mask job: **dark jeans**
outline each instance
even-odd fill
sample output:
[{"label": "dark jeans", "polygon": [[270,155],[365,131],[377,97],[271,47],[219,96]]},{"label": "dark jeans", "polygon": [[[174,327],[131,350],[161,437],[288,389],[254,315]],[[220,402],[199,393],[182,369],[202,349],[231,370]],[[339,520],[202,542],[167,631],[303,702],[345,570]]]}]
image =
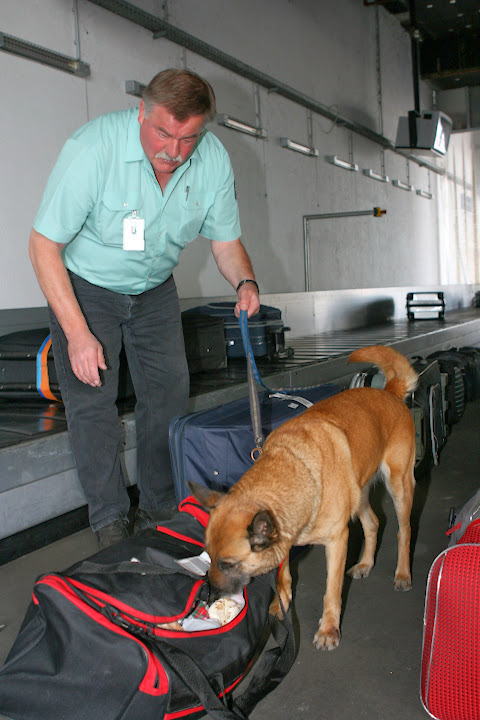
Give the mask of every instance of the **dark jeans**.
[{"label": "dark jeans", "polygon": [[80,481],[88,503],[90,524],[95,531],[128,513],[130,503],[120,464],[120,453],[123,441],[116,403],[118,389],[119,357],[123,341],[137,400],[135,410],[137,449],[137,484],[140,494],[139,507],[146,510],[157,510],[175,502],[175,498],[168,445],[168,430],[171,417],[185,412],[189,393],[189,377],[185,354],[179,303],[173,276],[160,286],[139,295],[123,295],[96,286],[69,272],[75,294],[91,331],[102,345],[108,370],[101,371],[102,385],[96,388],[84,384],[73,374],[68,356],[66,338],[54,314],[50,309],[51,335],[57,373],[66,413],[70,439]]}]

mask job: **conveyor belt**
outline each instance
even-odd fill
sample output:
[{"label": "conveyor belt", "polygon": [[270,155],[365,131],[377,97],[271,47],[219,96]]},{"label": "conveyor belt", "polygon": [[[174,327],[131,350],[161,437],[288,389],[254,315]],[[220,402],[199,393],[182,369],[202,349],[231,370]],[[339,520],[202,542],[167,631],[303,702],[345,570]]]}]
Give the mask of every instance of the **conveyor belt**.
[{"label": "conveyor belt", "polygon": [[[0,562],[6,562],[22,552],[31,550],[37,542],[44,543],[86,525],[85,500],[77,476],[74,458],[70,448],[63,407],[58,404],[28,400],[21,402],[3,398],[0,404]],[[275,360],[256,358],[260,375],[271,388],[305,387],[325,382],[348,383],[356,368],[347,364],[348,355],[356,348],[373,344],[392,344],[410,358],[415,355],[427,356],[433,351],[453,346],[480,345],[480,310],[474,308],[450,312],[445,321],[394,321],[366,328],[325,332],[319,335],[290,339],[286,334],[286,344],[294,349],[293,356]],[[246,395],[248,391],[245,359],[231,360],[225,370],[195,374],[191,377],[190,410],[206,409]],[[122,458],[128,481],[133,486],[136,479],[136,444],[133,401],[119,406],[124,443]]]},{"label": "conveyor belt", "polygon": [[[257,358],[257,365],[261,377],[298,369],[328,359],[344,357],[357,348],[373,344],[393,344],[407,339],[424,338],[426,334],[435,334],[451,329],[454,333],[456,327],[470,317],[470,313],[462,313],[460,317],[443,321],[396,321],[373,327],[325,332],[319,335],[301,337],[290,340],[286,336],[286,344],[293,349],[293,356],[276,360],[264,358]],[[62,405],[41,400],[24,400],[0,399],[0,449],[14,444],[65,431],[67,426]],[[247,381],[245,360],[241,359],[230,359],[226,370],[198,373],[191,377],[191,398],[214,391],[220,391]],[[125,415],[132,412],[134,405],[134,400],[119,404],[120,415]],[[478,310],[472,317],[479,316]]]}]

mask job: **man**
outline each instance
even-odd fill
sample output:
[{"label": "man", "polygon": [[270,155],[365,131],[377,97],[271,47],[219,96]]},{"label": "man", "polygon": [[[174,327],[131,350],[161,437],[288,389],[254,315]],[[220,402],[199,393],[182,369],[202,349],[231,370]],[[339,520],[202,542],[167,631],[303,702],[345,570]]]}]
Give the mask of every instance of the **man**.
[{"label": "man", "polygon": [[136,396],[137,482],[140,494],[134,533],[164,520],[174,512],[175,502],[168,446],[168,428],[171,417],[184,412],[190,391],[178,299],[172,273],[183,247],[201,234],[211,241],[211,250],[221,273],[238,292],[237,315],[242,308],[251,316],[259,311],[258,287],[248,255],[242,245],[233,173],[227,153],[216,137],[204,128],[215,115],[215,96],[208,82],[188,70],[166,70],[155,76],[145,90],[139,109],[108,113],[84,125],[66,142],[48,181],[30,236],[30,257],[40,285],[48,301],[54,354],[78,475],[89,505],[89,520],[101,548],[128,537],[129,498],[120,468],[121,434],[116,405],[120,349],[123,341]]}]

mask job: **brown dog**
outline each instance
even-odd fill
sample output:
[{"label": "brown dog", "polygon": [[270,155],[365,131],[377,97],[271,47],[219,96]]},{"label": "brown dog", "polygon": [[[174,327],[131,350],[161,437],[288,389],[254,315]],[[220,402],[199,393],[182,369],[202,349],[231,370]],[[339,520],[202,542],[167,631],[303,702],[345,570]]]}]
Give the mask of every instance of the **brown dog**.
[{"label": "brown dog", "polygon": [[[398,519],[398,560],[394,580],[395,590],[411,589],[410,556],[410,516],[414,491],[415,431],[411,415],[403,400],[415,387],[418,377],[406,358],[391,347],[371,346],[351,353],[349,360],[355,362],[371,362],[382,370],[387,380],[385,389],[361,388],[349,389],[316,404],[297,417],[286,422],[271,433],[265,442],[263,454],[226,495],[192,483],[190,489],[200,502],[211,510],[206,536],[206,547],[212,562],[209,572],[210,585],[216,596],[239,592],[255,576],[265,573],[281,565],[277,582],[278,592],[286,609],[292,596],[288,559],[291,547],[320,543],[326,547],[327,582],[322,615],[313,643],[319,649],[335,649],[340,639],[341,594],[347,552],[349,520],[357,514],[361,522],[365,538],[364,549],[360,561],[348,571],[352,578],[367,577],[373,567],[379,522],[369,503],[369,481],[380,473],[393,499]],[[269,611],[281,617],[279,600],[274,600]]]}]

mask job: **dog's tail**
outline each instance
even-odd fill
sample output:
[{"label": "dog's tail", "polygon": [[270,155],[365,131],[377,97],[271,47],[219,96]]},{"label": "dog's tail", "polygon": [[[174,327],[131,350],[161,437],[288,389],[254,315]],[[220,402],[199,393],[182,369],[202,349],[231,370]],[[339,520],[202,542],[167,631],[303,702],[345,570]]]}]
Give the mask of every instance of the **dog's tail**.
[{"label": "dog's tail", "polygon": [[349,357],[349,362],[369,362],[375,365],[382,371],[386,378],[386,384],[384,389],[403,400],[412,393],[416,386],[418,381],[418,376],[406,357],[392,348],[379,345],[357,349]]}]

